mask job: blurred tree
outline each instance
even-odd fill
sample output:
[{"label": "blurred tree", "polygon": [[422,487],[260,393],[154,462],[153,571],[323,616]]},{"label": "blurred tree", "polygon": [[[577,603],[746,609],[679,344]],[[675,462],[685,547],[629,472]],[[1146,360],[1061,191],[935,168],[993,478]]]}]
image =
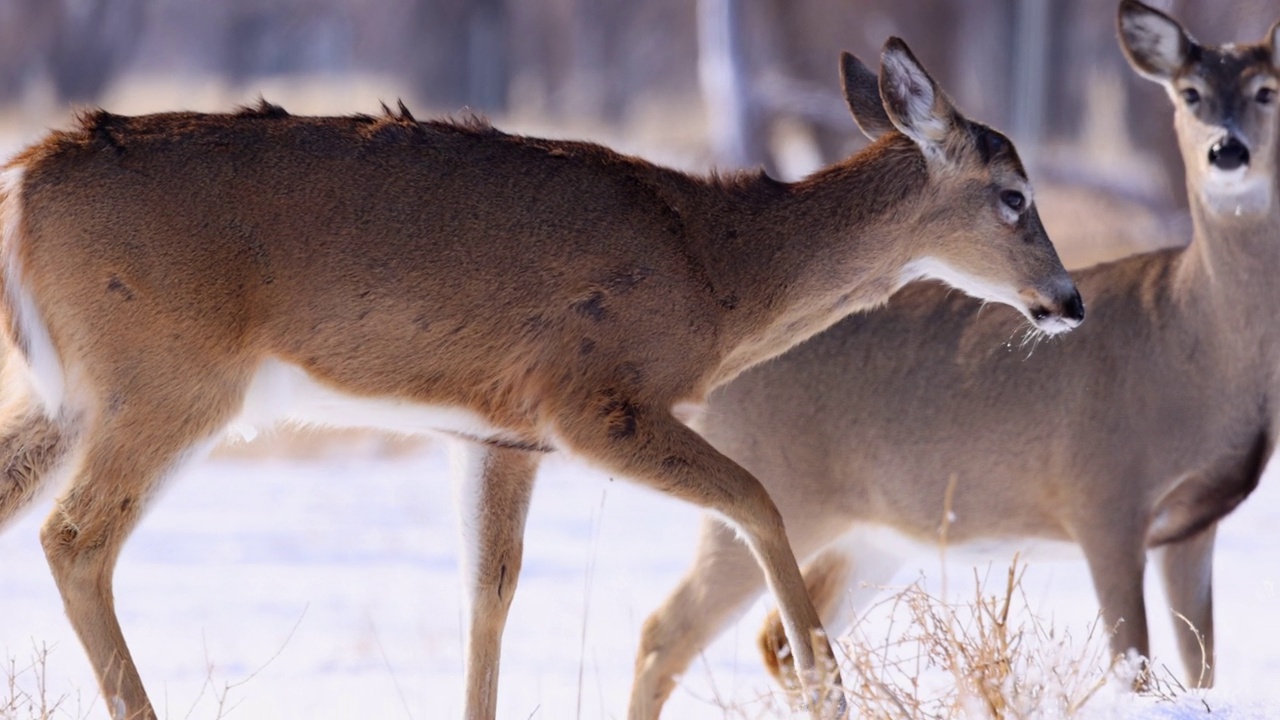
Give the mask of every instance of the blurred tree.
[{"label": "blurred tree", "polygon": [[509,24],[506,3],[502,0],[472,0],[469,6],[466,31],[468,42],[466,63],[468,104],[492,111],[503,111],[507,108],[510,79]]},{"label": "blurred tree", "polygon": [[508,8],[505,0],[413,0],[408,29],[410,61],[401,68],[413,81],[421,95],[435,107],[454,108],[469,107],[480,111],[499,112],[506,110],[510,83],[510,28]]},{"label": "blurred tree", "polygon": [[224,20],[218,25],[224,28],[222,71],[233,83],[243,83],[256,76],[281,74],[342,72],[351,70],[351,49],[353,42],[351,8],[345,3],[328,0],[275,0],[271,2],[241,0],[224,5]]},{"label": "blurred tree", "polygon": [[55,90],[60,101],[89,102],[95,100],[120,68],[131,56],[145,28],[146,0],[69,0],[51,3],[62,11],[50,53],[49,63]]},{"label": "blurred tree", "polygon": [[96,99],[123,64],[127,62],[145,28],[146,0],[5,0],[0,7],[0,91],[5,99],[13,99],[32,81],[44,75],[51,81],[56,98],[59,102],[90,102]]},{"label": "blurred tree", "polygon": [[46,0],[9,0],[0,3],[0,101],[11,102],[18,98],[37,73],[43,71],[42,60],[50,47],[57,32],[60,14],[57,4]]},{"label": "blurred tree", "polygon": [[699,49],[698,72],[706,107],[713,154],[718,165],[730,167],[763,167],[772,171],[768,139],[763,117],[766,109],[753,95],[753,75],[748,66],[741,0],[698,0]]}]

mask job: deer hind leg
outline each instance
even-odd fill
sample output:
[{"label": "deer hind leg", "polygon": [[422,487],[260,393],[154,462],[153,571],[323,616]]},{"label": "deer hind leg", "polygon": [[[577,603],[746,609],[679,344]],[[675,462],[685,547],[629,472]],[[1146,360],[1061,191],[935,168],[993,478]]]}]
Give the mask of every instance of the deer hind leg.
[{"label": "deer hind leg", "polygon": [[[616,473],[718,513],[736,529],[753,553],[778,603],[808,691],[813,693],[815,715],[839,715],[845,711],[832,649],[821,632],[821,623],[805,589],[803,578],[789,544],[781,515],[761,483],[751,474],[725,456],[664,409],[635,405],[619,397],[603,398],[586,412],[564,415],[557,429],[568,448]],[[655,718],[666,696],[638,697],[629,714],[633,718]],[[666,687],[665,683],[652,684],[655,688]]]},{"label": "deer hind leg", "polygon": [[[880,586],[889,581],[901,565],[900,556],[866,540],[865,533],[861,528],[854,528],[841,539],[824,549],[802,568],[807,588],[825,628],[834,635],[843,632],[859,614],[869,607],[880,591]],[[783,626],[777,610],[773,609],[767,615],[758,640],[766,668],[781,686],[790,691],[798,688],[799,681]]]},{"label": "deer hind leg", "polygon": [[57,470],[66,464],[72,440],[69,436],[74,431],[69,421],[51,419],[33,403],[23,399],[15,402],[0,425],[0,517],[1,529],[32,502],[57,474]]},{"label": "deer hind leg", "polygon": [[[120,393],[86,426],[82,440],[83,454],[75,473],[41,530],[41,540],[70,622],[86,650],[113,720],[151,719],[155,717],[114,612],[113,571],[121,547],[162,479],[211,448],[215,434],[231,418],[240,396],[213,392],[207,383],[201,392],[175,393],[171,388],[184,386],[179,382],[167,384],[153,377],[145,390],[135,387]],[[187,377],[209,378],[209,369]]]},{"label": "deer hind leg", "polygon": [[473,720],[487,720],[495,717],[502,636],[521,570],[525,520],[540,458],[540,454],[460,441],[454,448],[455,490],[463,538],[465,584],[470,594],[467,604],[470,620],[467,638],[466,684],[466,717]]},{"label": "deer hind leg", "polygon": [[1214,684],[1214,645],[1212,583],[1213,551],[1216,529],[1216,524],[1190,537],[1158,548],[1164,585],[1171,609],[1175,615],[1175,630],[1180,653],[1189,686],[1208,688]]}]

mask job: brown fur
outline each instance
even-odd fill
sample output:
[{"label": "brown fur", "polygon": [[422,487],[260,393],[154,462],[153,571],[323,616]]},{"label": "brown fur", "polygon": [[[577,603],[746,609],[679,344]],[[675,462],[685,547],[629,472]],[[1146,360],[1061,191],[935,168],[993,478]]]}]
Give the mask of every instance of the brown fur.
[{"label": "brown fur", "polygon": [[[541,450],[564,449],[607,469],[716,511],[736,525],[771,580],[803,670],[827,666],[831,647],[808,642],[819,625],[774,505],[758,481],[674,418],[674,407],[702,403],[713,388],[856,310],[882,303],[900,283],[904,265],[925,256],[938,257],[1026,305],[1078,322],[1078,297],[1030,207],[1016,223],[999,219],[999,189],[1024,184],[1008,161],[981,162],[958,115],[942,154],[927,162],[918,144],[894,131],[850,159],[792,186],[758,175],[697,178],[591,144],[509,136],[480,121],[418,123],[404,107],[380,117],[296,117],[266,102],[230,115],[174,113],[127,118],[96,110],[20,154],[8,168],[23,171],[20,187],[0,204],[22,221],[6,242],[7,271],[32,297],[67,379],[65,400],[46,417],[28,392],[0,448],[19,453],[0,463],[37,470],[47,453],[15,449],[24,437],[54,434],[59,451],[82,457],[41,536],[71,621],[85,646],[110,708],[131,717],[154,717],[111,607],[111,572],[120,548],[160,480],[184,457],[220,432],[239,413],[252,375],[269,358],[295,366],[323,385],[352,396],[467,410],[494,430],[462,435],[481,481],[467,676],[469,717],[493,717],[501,632],[518,575],[524,514]],[[23,504],[39,481],[24,471],[0,486],[0,520]],[[33,364],[31,328],[10,322],[10,341]],[[638,717],[656,714],[665,690],[632,706]],[[818,712],[835,712],[839,695],[818,689]],[[905,128],[925,117],[896,118]],[[6,295],[11,318],[21,306]],[[805,684],[830,682],[816,673]]]},{"label": "brown fur", "polygon": [[[1258,45],[1198,49],[1177,74],[1207,77],[1196,109],[1177,99],[1176,123],[1186,162],[1195,236],[1188,247],[1154,252],[1074,273],[1090,309],[1090,323],[1060,341],[1026,338],[1014,316],[931,286],[905,288],[881,311],[848,318],[814,339],[739,378],[714,395],[702,425],[706,439],[762,480],[782,512],[798,557],[813,557],[805,571],[808,588],[828,628],[852,619],[860,584],[889,581],[879,549],[849,544],[864,527],[888,526],[923,542],[937,542],[949,480],[957,479],[946,540],[952,544],[1001,538],[1041,538],[1079,543],[1086,555],[1115,652],[1149,650],[1142,581],[1148,549],[1158,549],[1171,606],[1203,635],[1206,658],[1194,632],[1178,621],[1178,642],[1190,683],[1213,683],[1211,556],[1215,525],[1254,489],[1280,432],[1280,331],[1274,319],[1280,296],[1274,277],[1280,269],[1280,202],[1276,187],[1280,116],[1275,104],[1254,103],[1251,82],[1280,83],[1274,40]],[[690,575],[649,623],[690,628],[677,652],[695,654],[760,587],[759,571],[740,562],[741,551],[723,535],[706,534]],[[1253,155],[1248,171],[1268,194],[1267,208],[1237,215],[1208,178],[1208,147],[1225,133],[1221,107],[1241,108],[1234,125]],[[767,665],[778,674],[788,671],[775,655],[787,648],[777,617],[772,615],[760,637]],[[1121,12],[1152,12],[1127,1]]]}]

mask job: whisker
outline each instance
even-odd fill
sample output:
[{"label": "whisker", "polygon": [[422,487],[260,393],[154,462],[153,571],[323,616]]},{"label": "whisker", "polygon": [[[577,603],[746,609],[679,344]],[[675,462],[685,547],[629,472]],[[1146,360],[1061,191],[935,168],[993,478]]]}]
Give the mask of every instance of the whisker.
[{"label": "whisker", "polygon": [[1025,359],[1030,359],[1040,342],[1045,339],[1049,335],[1037,327],[1031,324],[1024,334],[1019,348],[1023,349],[1030,345],[1030,349],[1028,351]]}]

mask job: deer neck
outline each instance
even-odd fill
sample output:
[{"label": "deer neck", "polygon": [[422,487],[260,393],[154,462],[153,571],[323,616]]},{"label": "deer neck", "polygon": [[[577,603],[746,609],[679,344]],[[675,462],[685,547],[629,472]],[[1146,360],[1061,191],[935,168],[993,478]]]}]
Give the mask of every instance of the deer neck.
[{"label": "deer neck", "polygon": [[1201,331],[1219,336],[1224,344],[1243,343],[1248,346],[1234,349],[1253,357],[1263,354],[1280,359],[1280,324],[1276,319],[1276,310],[1280,305],[1280,285],[1275,279],[1280,272],[1280,204],[1275,197],[1270,198],[1269,211],[1259,214],[1222,213],[1213,207],[1192,187],[1189,194],[1193,233],[1192,241],[1183,254],[1178,272],[1187,311],[1201,314],[1206,325]]},{"label": "deer neck", "polygon": [[924,157],[910,141],[893,133],[845,161],[794,184],[782,184],[761,176],[732,186],[720,182],[722,208],[706,215],[711,219],[702,232],[693,233],[694,253],[705,267],[721,308],[721,364],[712,385],[722,384],[750,366],[777,355],[855,311],[883,303],[898,288],[900,271],[915,255],[911,198],[919,195],[929,179]]}]

